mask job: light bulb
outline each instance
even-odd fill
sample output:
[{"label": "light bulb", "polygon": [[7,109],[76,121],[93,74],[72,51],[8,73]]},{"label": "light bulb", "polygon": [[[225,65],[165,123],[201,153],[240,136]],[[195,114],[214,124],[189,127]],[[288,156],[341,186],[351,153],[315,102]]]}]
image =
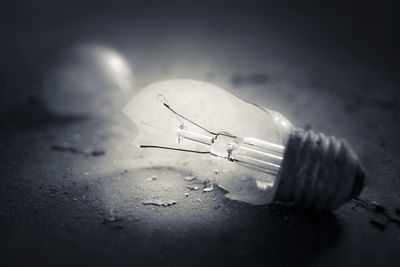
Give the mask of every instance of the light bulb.
[{"label": "light bulb", "polygon": [[123,109],[124,113],[135,122],[139,132],[134,142],[144,149],[154,149],[158,153],[163,150],[173,150],[177,158],[195,157],[199,163],[201,158],[210,157],[214,163],[201,167],[202,171],[222,163],[228,168],[227,175],[218,175],[215,182],[228,191],[231,198],[254,204],[267,204],[275,201],[288,202],[318,210],[333,210],[361,192],[364,173],[355,154],[345,142],[310,131],[304,131],[295,127],[279,113],[247,102],[212,84],[193,80],[168,80],[151,84],[138,93]]},{"label": "light bulb", "polygon": [[129,63],[123,56],[113,49],[102,45],[92,45],[86,44],[73,47],[60,57],[59,61],[47,75],[43,87],[43,98],[48,109],[58,115],[80,116],[107,115],[120,109],[125,98],[131,96],[134,88],[134,77]]}]

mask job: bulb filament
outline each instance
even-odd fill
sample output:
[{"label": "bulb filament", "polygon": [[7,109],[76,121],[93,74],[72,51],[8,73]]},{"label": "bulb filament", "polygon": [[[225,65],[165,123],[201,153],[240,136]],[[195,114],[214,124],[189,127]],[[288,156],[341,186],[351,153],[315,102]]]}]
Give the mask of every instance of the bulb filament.
[{"label": "bulb filament", "polygon": [[[199,143],[209,147],[208,151],[200,151],[169,147],[148,145],[141,145],[140,148],[155,148],[202,154],[210,154],[216,157],[225,159],[242,165],[246,167],[254,169],[274,175],[278,174],[283,157],[285,147],[277,144],[255,138],[249,137],[241,138],[226,132],[213,132],[198,124],[177,112],[170,106],[163,95],[160,94],[156,96],[164,106],[176,116],[180,123],[176,133],[178,143],[186,141]],[[184,121],[202,130],[205,133],[189,130]],[[153,127],[152,125],[146,124]]]}]

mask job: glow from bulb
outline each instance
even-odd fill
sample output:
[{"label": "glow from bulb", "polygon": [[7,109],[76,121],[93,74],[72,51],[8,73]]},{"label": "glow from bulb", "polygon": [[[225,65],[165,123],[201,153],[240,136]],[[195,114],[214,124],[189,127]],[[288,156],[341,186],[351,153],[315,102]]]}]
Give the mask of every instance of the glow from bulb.
[{"label": "glow from bulb", "polygon": [[133,84],[132,83],[133,81],[131,77],[132,73],[131,69],[129,65],[124,58],[115,52],[110,50],[111,51],[106,51],[101,55],[103,59],[103,65],[106,70],[110,73],[110,75],[114,80],[115,84],[117,84],[119,89],[125,92],[127,92],[132,89]]},{"label": "glow from bulb", "polygon": [[125,67],[122,61],[119,57],[115,56],[113,56],[109,58],[109,63],[112,69],[117,72],[123,72]]},{"label": "glow from bulb", "polygon": [[[135,122],[139,130],[139,134],[134,141],[143,148],[160,148],[178,151],[168,156],[173,165],[190,158],[195,159],[198,164],[198,173],[205,169],[200,160],[207,154],[212,156],[213,163],[205,164],[209,169],[215,166],[224,167],[224,171],[216,179],[217,184],[229,191],[229,197],[255,204],[263,204],[271,201],[272,192],[282,159],[285,145],[291,129],[291,123],[278,113],[246,102],[222,89],[207,83],[191,80],[170,80],[156,83],[144,88],[138,95],[132,99],[124,109],[124,113]],[[224,159],[224,163],[220,163],[217,159]],[[156,152],[163,154],[160,150]]]}]

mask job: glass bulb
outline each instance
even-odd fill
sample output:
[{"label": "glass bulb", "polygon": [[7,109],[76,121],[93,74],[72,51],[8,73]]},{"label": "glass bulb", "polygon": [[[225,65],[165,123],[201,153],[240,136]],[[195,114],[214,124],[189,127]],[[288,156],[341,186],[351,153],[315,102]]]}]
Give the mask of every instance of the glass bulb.
[{"label": "glass bulb", "polygon": [[48,109],[58,115],[80,116],[103,115],[107,115],[117,110],[120,111],[124,99],[131,96],[134,88],[134,77],[130,65],[124,57],[116,51],[105,46],[99,45],[91,45],[90,44],[73,47],[60,57],[59,62],[48,72],[44,82],[43,95],[44,100]]},{"label": "glass bulb", "polygon": [[[171,150],[175,152],[173,159],[186,159],[193,158],[198,164],[199,173],[218,165],[224,171],[216,177],[215,182],[229,192],[228,197],[254,204],[266,204],[276,200],[279,181],[282,175],[282,166],[284,162],[286,147],[294,131],[292,124],[279,113],[247,102],[212,84],[193,80],[168,80],[152,84],[140,91],[123,109],[124,113],[135,122],[139,132],[134,142],[142,148],[152,148],[161,155],[161,150]],[[208,156],[212,158],[212,163],[201,165],[201,159]],[[282,184],[288,179],[284,178]]]}]

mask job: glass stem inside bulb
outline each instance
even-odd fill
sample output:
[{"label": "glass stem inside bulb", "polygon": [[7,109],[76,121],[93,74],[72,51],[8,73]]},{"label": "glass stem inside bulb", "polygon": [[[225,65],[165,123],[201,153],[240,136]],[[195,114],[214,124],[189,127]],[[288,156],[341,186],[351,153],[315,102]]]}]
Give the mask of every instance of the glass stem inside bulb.
[{"label": "glass stem inside bulb", "polygon": [[280,165],[283,158],[284,148],[283,146],[261,140],[254,138],[243,138],[237,137],[224,133],[219,133],[215,135],[197,133],[186,129],[178,128],[178,142],[182,142],[186,140],[190,142],[195,142],[207,146],[211,155],[231,161],[243,164],[247,167],[254,168],[260,171],[266,172],[270,174],[277,175],[280,168]]}]

